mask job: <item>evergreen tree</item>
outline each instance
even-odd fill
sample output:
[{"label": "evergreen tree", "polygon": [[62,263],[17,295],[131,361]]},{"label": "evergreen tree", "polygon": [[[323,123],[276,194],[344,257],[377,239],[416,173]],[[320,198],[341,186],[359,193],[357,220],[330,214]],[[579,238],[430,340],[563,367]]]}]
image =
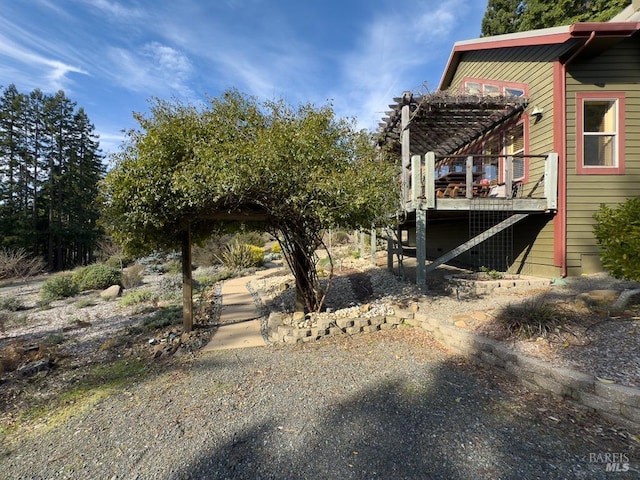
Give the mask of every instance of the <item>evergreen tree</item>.
[{"label": "evergreen tree", "polygon": [[557,0],[553,2],[546,0],[489,0],[483,19],[481,28],[483,36],[488,36],[538,29],[588,21],[597,22],[607,21],[620,12],[629,4],[629,0]]},{"label": "evergreen tree", "polygon": [[36,89],[28,95],[19,92],[12,84],[0,93],[0,246],[13,249],[22,248],[37,256],[44,256],[51,270],[91,262],[93,254],[93,247],[99,239],[99,232],[96,227],[97,211],[95,200],[97,193],[97,183],[105,173],[94,127],[83,109],[76,109],[76,105],[61,90],[51,97]]}]

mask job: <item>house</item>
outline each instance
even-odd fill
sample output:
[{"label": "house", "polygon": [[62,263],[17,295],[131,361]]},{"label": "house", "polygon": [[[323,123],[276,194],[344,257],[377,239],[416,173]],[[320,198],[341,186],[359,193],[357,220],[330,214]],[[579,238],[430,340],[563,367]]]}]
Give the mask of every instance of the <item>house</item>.
[{"label": "house", "polygon": [[636,1],[610,22],[577,24],[457,42],[454,46],[437,92],[420,96],[407,92],[396,98],[379,127],[379,144],[398,155],[402,169],[402,220],[396,236],[395,253],[415,251],[418,266],[417,283],[424,283],[426,273],[445,262],[475,269],[485,268],[546,277],[573,276],[601,271],[598,247],[593,235],[593,215],[602,203],[614,205],[640,194],[640,0]]}]

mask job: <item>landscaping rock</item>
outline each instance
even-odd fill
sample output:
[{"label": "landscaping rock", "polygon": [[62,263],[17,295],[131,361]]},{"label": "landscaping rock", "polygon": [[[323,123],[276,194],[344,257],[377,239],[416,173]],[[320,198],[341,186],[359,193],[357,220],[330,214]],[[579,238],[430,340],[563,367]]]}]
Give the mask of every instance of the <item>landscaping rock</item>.
[{"label": "landscaping rock", "polygon": [[116,298],[120,295],[121,291],[121,287],[118,285],[112,285],[112,286],[106,289],[100,293],[100,297],[105,300],[111,300]]}]

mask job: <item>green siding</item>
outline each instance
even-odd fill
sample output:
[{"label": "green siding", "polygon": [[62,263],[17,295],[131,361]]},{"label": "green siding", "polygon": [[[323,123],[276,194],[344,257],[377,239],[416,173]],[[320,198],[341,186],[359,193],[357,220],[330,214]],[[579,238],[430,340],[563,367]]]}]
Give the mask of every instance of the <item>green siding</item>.
[{"label": "green siding", "polygon": [[[598,248],[592,233],[594,224],[593,215],[602,203],[614,205],[639,195],[640,171],[640,40],[636,34],[636,38],[626,39],[597,57],[586,59],[578,59],[569,65],[567,75],[567,245],[568,270],[570,274],[589,273],[594,267],[593,256],[598,254]],[[576,94],[580,92],[625,92],[626,109],[624,130],[625,134],[625,175],[577,175],[576,144],[577,137],[576,114]]]},{"label": "green siding", "polygon": [[[553,69],[553,62],[567,47],[562,45],[522,47],[465,52],[462,56],[456,72],[449,88],[454,91],[459,89],[464,79],[468,77],[508,82],[524,83],[528,85],[528,96],[531,107],[536,106],[544,109],[543,120],[536,123],[533,118],[529,123],[529,154],[545,154],[553,151],[554,142],[553,121],[554,108]],[[516,227],[514,233],[517,237],[527,239],[524,245],[516,246],[517,256],[512,270],[525,274],[548,276],[555,276],[559,274],[558,268],[554,265],[554,225],[551,216],[545,216],[532,222],[526,220]],[[544,162],[533,159],[529,166],[529,184],[533,185],[544,175]]]}]

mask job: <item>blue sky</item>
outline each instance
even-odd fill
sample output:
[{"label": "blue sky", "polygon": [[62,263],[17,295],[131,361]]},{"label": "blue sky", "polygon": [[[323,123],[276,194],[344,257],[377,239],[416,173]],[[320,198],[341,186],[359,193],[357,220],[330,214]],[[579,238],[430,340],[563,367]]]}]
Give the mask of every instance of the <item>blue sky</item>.
[{"label": "blue sky", "polygon": [[478,37],[487,0],[167,0],[0,0],[0,86],[14,85],[25,94],[38,87],[48,94],[63,88],[69,98],[85,109],[100,136],[100,143],[105,153],[116,150],[122,139],[122,130],[137,126],[131,112],[147,112],[150,97],[198,103],[231,87],[264,100],[284,98],[289,104],[310,103],[321,105],[332,102],[338,115],[357,118],[359,127],[374,130],[393,98],[406,90],[424,93],[436,89],[454,42]]}]

